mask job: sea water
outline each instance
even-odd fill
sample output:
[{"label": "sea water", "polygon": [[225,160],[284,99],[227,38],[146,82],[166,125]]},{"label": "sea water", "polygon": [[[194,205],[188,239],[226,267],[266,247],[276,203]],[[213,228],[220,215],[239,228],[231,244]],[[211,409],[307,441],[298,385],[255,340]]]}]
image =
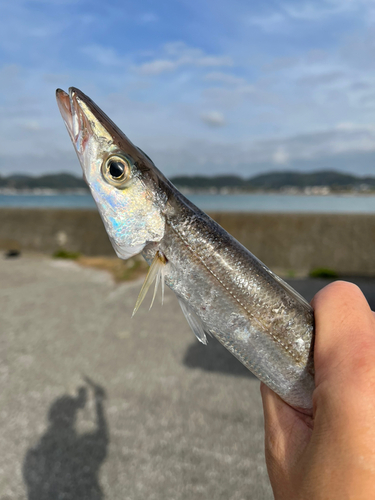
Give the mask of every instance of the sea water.
[{"label": "sea water", "polygon": [[[238,194],[234,195],[210,194],[189,194],[187,197],[202,210],[210,212],[279,212],[286,213],[290,212],[325,213],[375,213],[375,196],[365,195],[327,195],[323,196],[311,195],[257,194]],[[89,193],[87,194],[69,194],[39,195],[24,194],[0,195],[0,207],[37,208],[56,208],[77,209],[90,208],[95,209],[95,203]]]}]

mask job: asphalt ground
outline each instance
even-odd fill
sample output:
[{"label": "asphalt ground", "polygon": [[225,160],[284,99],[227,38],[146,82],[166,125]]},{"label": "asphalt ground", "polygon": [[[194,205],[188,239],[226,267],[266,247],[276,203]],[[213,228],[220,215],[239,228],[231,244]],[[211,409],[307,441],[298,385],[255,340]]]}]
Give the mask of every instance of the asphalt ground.
[{"label": "asphalt ground", "polygon": [[[144,303],[133,320],[131,315],[142,281],[117,285],[106,272],[79,267],[76,263],[31,256],[0,260],[0,385],[0,500],[110,500],[174,500],[208,499],[222,500],[272,499],[263,454],[263,420],[258,381],[234,358],[213,339],[206,347],[198,343],[188,327],[172,291],[167,291],[163,307],[157,299],[151,312]],[[289,280],[308,300],[328,282],[324,280]],[[375,280],[353,280],[360,285],[374,309],[375,303]]]}]

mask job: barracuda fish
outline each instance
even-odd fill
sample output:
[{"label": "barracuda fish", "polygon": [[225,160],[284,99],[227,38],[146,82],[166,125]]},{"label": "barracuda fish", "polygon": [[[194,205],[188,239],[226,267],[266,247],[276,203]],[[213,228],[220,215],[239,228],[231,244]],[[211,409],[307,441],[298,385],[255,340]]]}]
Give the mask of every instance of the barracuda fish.
[{"label": "barracuda fish", "polygon": [[84,177],[96,202],[106,230],[118,257],[125,259],[140,253],[151,266],[135,306],[137,310],[151,284],[155,281],[153,302],[160,282],[163,296],[165,283],[175,292],[187,321],[200,342],[207,343],[207,335],[213,335],[252,372],[291,406],[306,412],[311,410],[314,385],[313,347],[314,321],[312,308],[299,294],[269,269],[213,220],[183,196],[157,168],[149,157],[132,143],[90,98],[76,88],[70,88],[68,93],[57,89],[58,105],[83,170]]}]

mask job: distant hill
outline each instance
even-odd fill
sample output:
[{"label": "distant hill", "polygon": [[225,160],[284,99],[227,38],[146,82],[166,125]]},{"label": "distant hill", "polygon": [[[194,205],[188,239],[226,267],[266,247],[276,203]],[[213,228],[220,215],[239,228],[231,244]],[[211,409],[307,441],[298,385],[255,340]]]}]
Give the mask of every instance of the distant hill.
[{"label": "distant hill", "polygon": [[220,189],[224,187],[231,188],[236,188],[246,190],[278,190],[289,187],[302,189],[315,186],[326,186],[335,189],[343,189],[358,188],[365,185],[372,189],[375,189],[375,177],[359,177],[354,175],[346,174],[334,171],[319,171],[311,173],[300,173],[289,171],[284,172],[271,172],[246,179],[238,176],[216,176],[212,177],[202,176],[185,176],[175,177],[170,180],[178,187],[194,189],[208,189],[213,188]]},{"label": "distant hill", "polygon": [[[215,176],[180,176],[171,178],[172,182],[179,188],[194,190],[224,189],[246,191],[268,190],[277,191],[289,188],[293,188],[301,190],[311,187],[321,187],[326,186],[333,190],[345,190],[365,188],[375,190],[375,177],[362,177],[334,171],[320,171],[309,173],[300,173],[289,171],[282,172],[271,172],[246,179],[235,175]],[[83,179],[67,173],[42,175],[38,177],[33,177],[25,175],[13,175],[6,177],[0,176],[0,189],[30,190],[37,189],[50,189],[64,191],[88,189]]]},{"label": "distant hill", "polygon": [[247,183],[244,179],[238,176],[214,176],[210,177],[206,176],[181,176],[177,177],[173,177],[170,179],[173,184],[179,187],[191,188],[194,189],[208,189],[213,187],[217,188],[232,187],[239,187],[243,186],[244,182]]},{"label": "distant hill", "polygon": [[0,188],[4,188],[20,190],[37,189],[52,189],[64,191],[65,190],[88,189],[86,184],[83,179],[67,173],[61,173],[59,174],[51,174],[34,177],[23,175],[12,175],[8,177],[4,177],[0,176]]},{"label": "distant hill", "polygon": [[283,172],[272,172],[267,174],[259,175],[248,180],[248,182],[253,186],[257,188],[268,189],[279,189],[288,186],[302,188],[314,186],[327,186],[332,188],[339,187],[358,187],[364,184],[375,187],[375,177],[367,177],[363,178],[334,171],[319,171],[311,173]]}]

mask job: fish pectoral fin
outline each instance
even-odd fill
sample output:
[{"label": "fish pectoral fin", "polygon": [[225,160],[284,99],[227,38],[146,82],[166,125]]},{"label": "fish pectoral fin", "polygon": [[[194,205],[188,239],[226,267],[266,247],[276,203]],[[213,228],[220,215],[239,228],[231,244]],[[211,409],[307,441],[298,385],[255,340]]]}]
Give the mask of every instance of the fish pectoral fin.
[{"label": "fish pectoral fin", "polygon": [[211,333],[205,326],[203,322],[189,305],[182,298],[178,298],[180,306],[190,327],[195,335],[199,341],[205,345],[208,343],[206,334],[212,335]]},{"label": "fish pectoral fin", "polygon": [[150,310],[154,302],[154,301],[160,280],[162,284],[162,304],[164,299],[164,270],[166,263],[166,259],[161,252],[157,251],[149,269],[146,277],[139,294],[132,314],[132,318],[135,315],[146,295],[148,290],[152,284],[155,279],[155,285],[154,292],[150,308]]}]

